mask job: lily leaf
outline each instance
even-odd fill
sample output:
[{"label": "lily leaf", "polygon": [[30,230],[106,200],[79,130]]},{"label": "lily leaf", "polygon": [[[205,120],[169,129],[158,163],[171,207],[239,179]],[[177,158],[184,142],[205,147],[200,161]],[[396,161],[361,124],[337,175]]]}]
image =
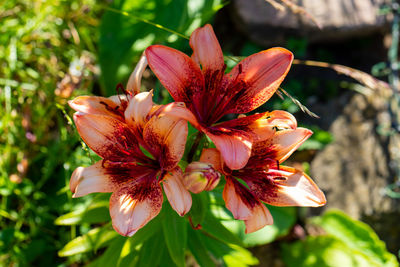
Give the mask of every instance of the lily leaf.
[{"label": "lily leaf", "polygon": [[202,230],[210,234],[221,241],[225,243],[236,244],[234,245],[242,246],[244,245],[242,241],[233,233],[229,230],[221,223],[219,219],[218,219],[210,212],[208,212],[206,217],[202,225]]},{"label": "lily leaf", "polygon": [[181,217],[172,209],[167,202],[162,209],[167,211],[165,211],[165,219],[162,224],[163,228],[164,236],[165,240],[170,256],[177,266],[185,266],[185,255],[187,240],[187,230],[186,223],[185,219]]},{"label": "lily leaf", "polygon": [[70,256],[86,252],[100,248],[106,246],[110,241],[118,236],[118,233],[108,227],[101,228],[97,228],[90,230],[87,234],[78,237],[72,240],[63,247],[58,253],[59,256],[62,257]]},{"label": "lily leaf", "polygon": [[128,238],[121,236],[119,236],[113,240],[104,253],[98,259],[91,263],[88,267],[92,267],[111,266],[115,266],[116,264],[119,260],[121,253],[123,247],[127,239]]},{"label": "lily leaf", "polygon": [[205,235],[200,235],[200,238],[208,249],[218,260],[217,265],[222,266],[221,258],[226,266],[237,267],[246,267],[250,265],[255,265],[259,263],[257,259],[252,255],[250,251],[240,246],[225,243],[218,240]]},{"label": "lily leaf", "polygon": [[201,192],[203,193],[196,194],[192,194],[192,206],[190,211],[187,216],[190,216],[192,223],[194,227],[201,226],[202,223],[205,218],[207,209],[209,205],[208,194],[207,192]]},{"label": "lily leaf", "polygon": [[76,210],[58,217],[55,221],[55,225],[76,225],[82,223],[98,223],[103,222],[110,221],[109,208],[108,209],[109,204],[108,201],[104,201],[100,202],[96,202],[91,205],[86,209],[82,209]]},{"label": "lily leaf", "polygon": [[188,247],[194,257],[199,265],[202,266],[211,266],[209,267],[216,266],[216,265],[210,256],[210,255],[207,248],[203,242],[199,237],[199,232],[200,231],[189,228],[189,232]]},{"label": "lily leaf", "polygon": [[301,266],[324,266],[337,267],[344,266],[353,267],[372,266],[370,267],[387,266],[394,267],[399,266],[395,256],[387,251],[384,244],[370,227],[364,223],[357,221],[340,211],[329,211],[322,216],[312,219],[312,222],[325,230],[327,234],[319,236],[309,236],[303,241],[299,241],[289,244],[283,244],[282,247],[283,260],[288,267]]},{"label": "lily leaf", "polygon": [[394,266],[398,266],[395,256],[387,251],[385,243],[380,240],[378,236],[371,227],[364,223],[353,219],[344,213],[338,210],[332,210],[325,213],[323,216],[314,218],[312,222],[323,228],[328,234],[345,243],[350,249],[359,251],[367,256],[377,262],[378,265]]},{"label": "lily leaf", "polygon": [[[145,267],[149,267],[158,266],[160,265],[161,258],[163,254],[164,250],[166,250],[165,245],[164,237],[162,232],[160,230],[156,233],[146,241],[143,244],[140,250],[140,254],[139,259],[137,266]],[[155,245],[157,246],[155,250]]]}]

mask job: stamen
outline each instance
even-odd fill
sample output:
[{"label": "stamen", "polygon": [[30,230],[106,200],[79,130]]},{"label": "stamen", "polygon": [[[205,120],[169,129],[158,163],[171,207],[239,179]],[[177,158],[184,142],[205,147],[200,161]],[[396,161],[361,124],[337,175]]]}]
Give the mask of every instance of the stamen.
[{"label": "stamen", "polygon": [[105,164],[107,160],[105,159],[103,159],[102,162],[101,166],[103,167],[101,168],[105,168]]},{"label": "stamen", "polygon": [[121,103],[122,103],[122,99],[120,97],[120,91],[125,94],[125,90],[123,85],[120,83],[118,83],[116,87],[117,95],[120,102]]},{"label": "stamen", "polygon": [[274,177],[273,180],[276,181],[285,181],[288,179],[285,177],[281,176],[279,177]]},{"label": "stamen", "polygon": [[119,107],[118,105],[116,108],[112,108],[106,103],[102,101],[99,102],[99,103],[105,106],[106,110],[110,111],[111,112],[116,112]]}]

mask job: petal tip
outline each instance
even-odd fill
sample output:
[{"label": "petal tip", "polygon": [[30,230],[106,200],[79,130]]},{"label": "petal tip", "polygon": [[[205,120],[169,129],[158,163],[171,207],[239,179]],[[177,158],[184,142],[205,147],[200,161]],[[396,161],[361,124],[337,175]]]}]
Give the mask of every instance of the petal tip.
[{"label": "petal tip", "polygon": [[129,231],[126,235],[126,236],[131,237],[139,230],[132,230],[134,231]]}]

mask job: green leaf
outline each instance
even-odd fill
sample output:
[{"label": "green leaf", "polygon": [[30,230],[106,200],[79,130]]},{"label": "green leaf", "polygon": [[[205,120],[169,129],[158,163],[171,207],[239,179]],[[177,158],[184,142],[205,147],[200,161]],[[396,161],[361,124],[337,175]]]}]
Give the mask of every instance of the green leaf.
[{"label": "green leaf", "polygon": [[132,267],[137,266],[138,257],[139,253],[137,252],[137,248],[132,246],[132,242],[130,240],[133,238],[128,238],[124,244],[121,251],[120,257],[118,262],[117,267]]},{"label": "green leaf", "polygon": [[192,194],[192,206],[189,213],[188,214],[192,220],[192,224],[196,227],[196,226],[201,225],[206,215],[206,212],[209,207],[209,205],[208,192],[201,192],[203,193],[196,194]]},{"label": "green leaf", "polygon": [[[140,254],[139,259],[137,266],[144,267],[148,267],[159,266],[163,253],[165,249],[165,244],[164,237],[162,231],[158,231],[158,232],[154,234],[151,238],[144,242],[140,250]],[[156,244],[156,248],[155,250],[155,246]]]},{"label": "green leaf", "polygon": [[395,256],[388,252],[384,242],[380,240],[376,233],[375,233],[371,227],[364,223],[353,219],[344,213],[338,210],[332,210],[325,213],[323,216],[314,218],[312,222],[323,228],[328,234],[345,243],[347,247],[354,251],[358,251],[366,256],[377,264],[379,265],[384,264],[387,266],[398,266]]},{"label": "green leaf", "polygon": [[206,217],[202,225],[202,230],[203,230],[218,239],[225,243],[229,243],[234,244],[241,246],[243,246],[244,245],[242,241],[234,234],[230,231],[210,212],[208,212]]},{"label": "green leaf", "polygon": [[188,231],[189,235],[188,242],[188,247],[194,257],[199,265],[208,267],[209,266],[216,266],[216,265],[210,256],[208,250],[201,239],[199,238],[199,234],[200,234],[198,230],[194,230],[190,227]]},{"label": "green leaf", "polygon": [[76,225],[82,223],[97,223],[110,221],[109,210],[109,205],[108,201],[104,201],[100,202],[96,202],[91,205],[86,209],[82,209],[76,210],[58,217],[55,221],[55,225]]},{"label": "green leaf", "polygon": [[97,228],[90,230],[87,234],[78,237],[72,240],[63,247],[58,253],[59,257],[64,257],[74,255],[93,250],[97,248],[104,247],[110,241],[118,236],[116,232],[108,227],[101,228]]},{"label": "green leaf", "polygon": [[164,249],[164,252],[162,254],[162,258],[161,263],[162,261],[162,267],[175,267],[177,266],[172,259],[168,250],[169,249]]},{"label": "green leaf", "polygon": [[165,239],[168,250],[172,259],[177,266],[185,266],[185,253],[187,241],[187,229],[185,219],[181,217],[171,208],[169,204],[166,204],[162,209],[166,211],[165,218],[162,225]]},{"label": "green leaf", "polygon": [[[251,252],[246,249],[236,245],[224,243],[219,240],[210,237],[206,235],[200,235],[200,238],[203,242],[207,248],[209,252],[210,252],[214,255],[217,260],[222,258],[226,265],[226,266],[239,267],[245,267],[249,265],[253,265],[258,264],[258,260],[253,256],[252,256]],[[217,265],[222,265],[221,262],[218,262]]]},{"label": "green leaf", "polygon": [[162,222],[165,216],[165,212],[166,211],[162,210],[159,215],[148,223],[142,228],[135,233],[133,237],[129,239],[131,243],[131,246],[134,247],[144,242],[151,237],[156,233],[159,232],[162,226]]},{"label": "green leaf", "polygon": [[126,237],[121,236],[117,236],[110,244],[104,253],[95,261],[91,263],[88,267],[93,267],[112,266],[116,266],[120,258],[121,252],[124,245],[127,239]]},{"label": "green leaf", "polygon": [[298,241],[291,244],[282,244],[282,259],[288,267],[295,267],[299,266],[306,267],[311,267],[316,266],[323,267],[327,266],[332,267],[364,267],[362,266],[375,267],[382,266],[381,264],[377,264],[364,254],[359,251],[349,249],[344,242],[341,241],[332,236],[318,236],[316,237],[310,236],[304,241]]},{"label": "green leaf", "polygon": [[259,263],[258,259],[253,256],[250,251],[242,247],[234,245],[230,245],[230,246],[233,250],[227,255],[223,257],[225,262],[227,266],[236,267],[241,267],[241,266],[245,267],[251,265],[255,265],[259,264]]}]

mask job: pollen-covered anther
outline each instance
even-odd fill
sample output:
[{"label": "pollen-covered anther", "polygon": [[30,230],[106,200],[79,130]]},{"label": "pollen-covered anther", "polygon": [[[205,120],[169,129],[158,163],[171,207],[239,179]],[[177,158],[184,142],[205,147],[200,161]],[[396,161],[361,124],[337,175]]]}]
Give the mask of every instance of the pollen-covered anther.
[{"label": "pollen-covered anther", "polygon": [[215,188],[218,184],[221,176],[219,172],[214,169],[211,164],[200,162],[191,162],[187,167],[183,179],[184,186],[190,191],[194,193],[199,193],[205,190],[209,191]]}]

